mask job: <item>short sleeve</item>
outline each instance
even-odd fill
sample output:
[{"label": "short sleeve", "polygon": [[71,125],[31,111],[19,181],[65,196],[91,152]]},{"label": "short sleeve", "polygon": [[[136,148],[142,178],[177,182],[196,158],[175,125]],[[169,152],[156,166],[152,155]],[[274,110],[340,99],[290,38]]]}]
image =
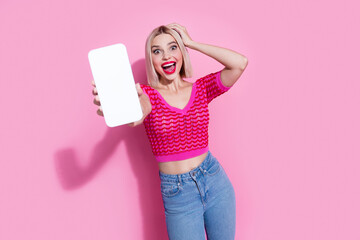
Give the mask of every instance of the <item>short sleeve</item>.
[{"label": "short sleeve", "polygon": [[150,101],[153,106],[154,102],[154,94],[153,90],[150,86],[146,85],[140,83],[140,86],[143,91],[143,93],[147,95],[148,96]]},{"label": "short sleeve", "polygon": [[147,91],[148,91],[148,86],[140,83],[140,86],[144,93],[149,96],[149,95]]},{"label": "short sleeve", "polygon": [[221,81],[221,71],[219,71],[215,73],[212,73],[202,78],[198,79],[198,80],[200,84],[204,85],[204,86],[206,90],[207,100],[209,104],[214,98],[215,98],[219,96],[229,90],[231,87],[225,87]]}]

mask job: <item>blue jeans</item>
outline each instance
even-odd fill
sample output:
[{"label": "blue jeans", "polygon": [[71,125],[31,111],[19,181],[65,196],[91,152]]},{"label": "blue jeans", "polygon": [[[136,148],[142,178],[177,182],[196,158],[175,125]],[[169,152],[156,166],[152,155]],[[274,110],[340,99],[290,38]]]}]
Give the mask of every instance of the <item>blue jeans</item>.
[{"label": "blue jeans", "polygon": [[209,151],[204,161],[196,168],[186,173],[175,175],[166,174],[159,171],[161,183],[161,190],[165,211],[167,231],[170,240],[205,240],[205,233],[208,240],[234,240],[235,236],[235,226],[236,218],[234,189],[229,179],[221,165],[213,155]]}]

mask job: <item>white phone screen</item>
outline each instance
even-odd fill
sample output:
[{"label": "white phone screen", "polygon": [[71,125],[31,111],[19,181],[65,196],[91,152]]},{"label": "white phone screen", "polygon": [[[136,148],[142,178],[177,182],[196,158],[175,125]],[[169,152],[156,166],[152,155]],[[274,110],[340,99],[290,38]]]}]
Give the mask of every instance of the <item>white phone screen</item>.
[{"label": "white phone screen", "polygon": [[113,127],[133,122],[141,119],[143,115],[137,93],[131,67],[126,49],[126,47],[120,43],[96,49],[90,51],[88,55],[91,69],[98,93],[106,124],[110,127]]}]

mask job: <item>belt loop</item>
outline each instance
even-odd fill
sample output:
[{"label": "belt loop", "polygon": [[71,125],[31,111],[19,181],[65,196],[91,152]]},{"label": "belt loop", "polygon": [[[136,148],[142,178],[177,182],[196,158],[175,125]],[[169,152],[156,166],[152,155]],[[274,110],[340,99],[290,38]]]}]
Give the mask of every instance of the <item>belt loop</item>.
[{"label": "belt loop", "polygon": [[176,175],[178,176],[178,184],[179,186],[183,183],[181,183],[181,179],[180,174]]},{"label": "belt loop", "polygon": [[199,168],[201,171],[204,176],[206,172],[206,170],[204,170],[200,165]]}]

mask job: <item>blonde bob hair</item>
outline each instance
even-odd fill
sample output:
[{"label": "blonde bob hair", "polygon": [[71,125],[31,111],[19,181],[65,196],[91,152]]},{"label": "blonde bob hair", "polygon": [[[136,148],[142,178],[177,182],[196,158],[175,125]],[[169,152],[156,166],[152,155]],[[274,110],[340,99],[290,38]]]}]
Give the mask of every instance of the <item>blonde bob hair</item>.
[{"label": "blonde bob hair", "polygon": [[174,30],[166,26],[159,26],[152,31],[146,40],[145,51],[146,69],[148,84],[153,87],[159,85],[159,75],[156,71],[153,65],[152,58],[151,44],[156,36],[163,34],[168,34],[172,36],[176,41],[182,54],[183,59],[183,63],[180,72],[180,76],[184,78],[188,78],[192,77],[192,68],[189,56],[184,44],[179,34]]}]

